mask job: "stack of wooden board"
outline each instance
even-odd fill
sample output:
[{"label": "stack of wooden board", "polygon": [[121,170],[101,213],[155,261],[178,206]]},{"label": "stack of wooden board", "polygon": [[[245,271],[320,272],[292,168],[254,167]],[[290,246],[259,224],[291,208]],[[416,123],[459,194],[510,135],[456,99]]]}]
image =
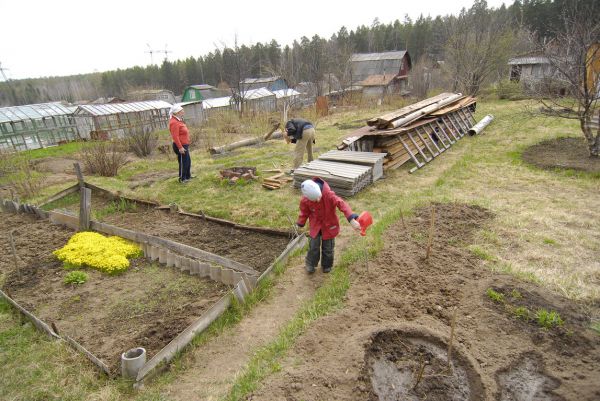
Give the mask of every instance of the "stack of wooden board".
[{"label": "stack of wooden board", "polygon": [[279,189],[288,182],[292,182],[293,178],[287,176],[279,169],[279,173],[270,177],[263,178],[262,186],[267,189],[273,190],[275,189]]},{"label": "stack of wooden board", "polygon": [[320,160],[324,160],[355,164],[363,165],[372,167],[372,181],[374,182],[383,176],[383,162],[386,155],[382,153],[351,151],[353,152],[332,150],[322,154],[317,158]]},{"label": "stack of wooden board", "polygon": [[319,177],[326,181],[332,189],[337,194],[341,196],[352,196],[373,182],[373,178],[372,167],[362,165],[321,160],[315,160],[305,164],[294,170],[294,186],[299,188],[303,181],[315,177]]},{"label": "stack of wooden board", "polygon": [[379,117],[368,120],[368,127],[364,127],[347,136],[338,148],[356,151],[379,152],[386,155],[383,165],[384,170],[397,168],[409,161],[413,162],[415,166],[410,172],[422,167],[438,156],[467,134],[469,129],[475,122],[473,114],[476,102],[475,98],[449,93],[444,93]]}]

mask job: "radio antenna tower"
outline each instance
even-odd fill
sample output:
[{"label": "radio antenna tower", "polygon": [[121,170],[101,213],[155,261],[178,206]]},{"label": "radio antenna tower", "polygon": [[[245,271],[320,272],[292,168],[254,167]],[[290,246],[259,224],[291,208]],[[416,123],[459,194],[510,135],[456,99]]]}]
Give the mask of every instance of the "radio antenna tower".
[{"label": "radio antenna tower", "polygon": [[165,47],[164,51],[163,51],[165,56],[164,57],[164,61],[168,61],[168,53],[170,53],[173,51],[167,50],[167,46],[169,45],[165,44]]}]

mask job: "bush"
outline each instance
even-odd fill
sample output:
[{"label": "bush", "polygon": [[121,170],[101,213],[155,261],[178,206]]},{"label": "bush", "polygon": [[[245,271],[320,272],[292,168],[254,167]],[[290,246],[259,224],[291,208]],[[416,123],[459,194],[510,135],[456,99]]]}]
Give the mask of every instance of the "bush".
[{"label": "bush", "polygon": [[42,176],[34,170],[33,164],[24,153],[11,153],[0,149],[0,183],[5,184],[13,188],[20,198],[29,198],[38,194],[42,186]]},{"label": "bush", "polygon": [[116,142],[99,142],[94,145],[82,149],[82,154],[83,162],[87,171],[89,173],[107,177],[112,177],[117,175],[119,169],[127,163],[127,155],[123,151],[122,143]]},{"label": "bush", "polygon": [[145,128],[145,129],[134,133],[134,134],[127,137],[127,143],[130,151],[139,157],[146,157],[152,154],[156,148],[158,143],[158,133],[157,133]]},{"label": "bush", "polygon": [[499,99],[517,100],[521,100],[526,98],[521,83],[513,81],[508,80],[504,80],[499,82],[496,89],[496,92]]},{"label": "bush", "polygon": [[106,237],[100,234],[93,232],[81,232],[72,236],[64,247],[53,252],[56,257],[65,263],[65,267],[71,268],[75,266],[79,267],[84,266],[90,267],[110,274],[124,272],[130,265],[128,258],[141,256],[142,252],[140,248],[135,244],[116,236]]},{"label": "bush", "polygon": [[64,281],[65,284],[82,284],[86,282],[88,278],[87,274],[81,271],[71,271],[65,276]]}]

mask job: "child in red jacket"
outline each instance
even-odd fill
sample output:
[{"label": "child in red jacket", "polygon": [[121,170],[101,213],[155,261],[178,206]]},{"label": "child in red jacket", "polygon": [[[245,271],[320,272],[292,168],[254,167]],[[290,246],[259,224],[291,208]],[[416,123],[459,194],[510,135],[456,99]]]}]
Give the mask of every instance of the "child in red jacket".
[{"label": "child in red jacket", "polygon": [[305,266],[308,273],[313,273],[321,258],[321,266],[324,273],[330,272],[333,265],[334,253],[334,240],[340,230],[336,207],[342,212],[355,230],[360,231],[360,225],[357,219],[358,215],[353,213],[349,205],[332,191],[328,184],[322,179],[316,177],[311,180],[304,181],[301,185],[301,189],[303,196],[300,202],[300,214],[297,221],[298,227],[304,227],[306,220],[310,219],[310,232],[309,249],[305,261]]}]

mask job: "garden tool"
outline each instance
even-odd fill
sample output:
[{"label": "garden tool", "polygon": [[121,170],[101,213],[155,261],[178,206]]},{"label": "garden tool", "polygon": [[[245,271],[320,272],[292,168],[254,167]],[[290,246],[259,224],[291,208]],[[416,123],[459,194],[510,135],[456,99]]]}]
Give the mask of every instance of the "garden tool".
[{"label": "garden tool", "polygon": [[300,236],[300,234],[295,223],[294,224],[292,220],[287,214],[286,217],[291,225],[296,237]]},{"label": "garden tool", "polygon": [[366,232],[367,228],[373,223],[372,215],[367,211],[363,211],[356,220],[360,224],[361,228],[360,236],[366,237],[362,239],[363,245],[363,251],[365,263],[366,270],[368,271],[368,255],[367,251]]}]

